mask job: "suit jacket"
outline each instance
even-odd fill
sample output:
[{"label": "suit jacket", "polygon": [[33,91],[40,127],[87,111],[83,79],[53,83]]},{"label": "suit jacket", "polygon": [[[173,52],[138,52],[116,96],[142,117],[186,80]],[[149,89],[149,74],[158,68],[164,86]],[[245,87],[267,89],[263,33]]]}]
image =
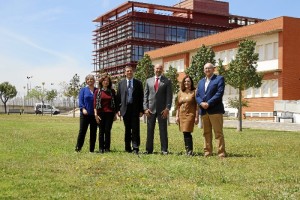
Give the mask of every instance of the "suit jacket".
[{"label": "suit jacket", "polygon": [[[133,82],[132,103],[134,105],[132,109],[132,113],[131,114],[140,116],[139,115],[139,113],[144,111],[143,108],[143,87],[142,82],[137,79],[133,78]],[[123,116],[126,114],[127,106],[127,80],[125,79],[121,80],[118,85],[117,96],[117,101],[119,106],[118,107],[121,115]]]},{"label": "suit jacket", "polygon": [[199,105],[203,102],[207,102],[209,105],[208,109],[203,109],[200,105],[200,114],[205,116],[206,112],[209,114],[223,114],[225,113],[224,106],[222,100],[225,88],[225,84],[224,77],[219,75],[213,75],[207,87],[207,89],[205,92],[205,85],[206,79],[204,78],[199,81],[196,96],[196,100]]},{"label": "suit jacket", "polygon": [[155,91],[154,86],[156,80],[154,75],[154,77],[148,78],[146,81],[144,92],[144,102],[143,107],[144,105],[144,110],[149,109],[154,115],[157,111],[157,113],[161,113],[165,108],[171,109],[173,96],[172,89],[171,81],[167,78],[165,76],[161,76],[159,86],[157,92]]}]

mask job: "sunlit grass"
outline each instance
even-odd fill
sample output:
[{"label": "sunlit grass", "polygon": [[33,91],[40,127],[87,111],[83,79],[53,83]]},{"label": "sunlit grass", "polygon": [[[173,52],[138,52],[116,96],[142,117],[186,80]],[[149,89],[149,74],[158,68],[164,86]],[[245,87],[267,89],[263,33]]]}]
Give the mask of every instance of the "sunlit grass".
[{"label": "sunlit grass", "polygon": [[[209,158],[203,158],[201,129],[196,128],[193,134],[196,157],[188,157],[184,155],[183,137],[176,125],[169,126],[169,143],[171,155],[165,156],[159,154],[160,146],[157,129],[155,135],[155,154],[151,155],[142,154],[138,156],[124,152],[124,133],[123,122],[117,121],[113,124],[111,153],[100,154],[96,153],[92,154],[88,152],[88,133],[82,153],[74,153],[79,124],[79,119],[59,116],[13,115],[0,115],[0,199],[273,199],[300,199],[300,193],[300,146],[300,132],[290,132],[244,129],[242,133],[238,133],[233,129],[225,129],[226,148],[229,156],[223,161],[214,156]],[[146,125],[141,123],[141,151],[145,151]]]}]

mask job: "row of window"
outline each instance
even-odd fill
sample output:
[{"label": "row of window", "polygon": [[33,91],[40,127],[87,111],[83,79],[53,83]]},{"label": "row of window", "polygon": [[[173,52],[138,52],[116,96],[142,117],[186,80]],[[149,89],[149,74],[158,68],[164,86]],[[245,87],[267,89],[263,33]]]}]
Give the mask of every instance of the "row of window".
[{"label": "row of window", "polygon": [[177,72],[184,72],[184,59],[180,59],[178,60],[171,61],[169,62],[165,62],[164,65],[164,70],[167,71],[168,71],[169,67],[171,66],[176,69],[177,69]]},{"label": "row of window", "polygon": [[193,39],[217,33],[217,31],[216,30],[196,29],[191,29],[186,27],[176,26],[170,26],[154,24],[141,22],[136,22],[135,21],[134,26],[133,36],[137,38],[141,38],[152,39],[168,41],[178,42],[182,42]]},{"label": "row of window", "polygon": [[270,43],[259,45],[256,46],[256,51],[259,55],[259,61],[270,60],[274,59],[278,59],[278,42],[272,42],[274,43]]},{"label": "row of window", "polygon": [[[259,55],[259,61],[263,61],[268,60],[278,59],[278,42],[274,42],[265,44],[258,45],[256,46],[256,50],[255,50]],[[237,49],[231,49],[227,50],[218,52],[215,53],[215,58],[216,60],[220,59],[223,60],[223,65],[225,65],[231,62],[235,57],[237,53]]]},{"label": "row of window", "polygon": [[250,88],[246,90],[246,92],[245,97],[247,98],[264,97],[278,97],[278,80],[265,80],[262,82],[262,86],[259,88]]},{"label": "row of window", "polygon": [[217,30],[195,29],[190,29],[185,27],[175,26],[167,26],[155,24],[140,22],[129,22],[112,29],[106,31],[102,31],[97,35],[98,49],[133,37],[136,38],[159,40],[175,42],[182,42],[193,39],[217,33]]},{"label": "row of window", "polygon": [[145,52],[148,51],[156,49],[154,48],[156,47],[148,46],[129,45],[123,46],[122,46],[112,50],[104,52],[99,53],[99,58],[100,68],[104,68],[113,66],[117,65],[121,65],[129,62],[136,61],[136,62],[141,59],[143,58]]}]

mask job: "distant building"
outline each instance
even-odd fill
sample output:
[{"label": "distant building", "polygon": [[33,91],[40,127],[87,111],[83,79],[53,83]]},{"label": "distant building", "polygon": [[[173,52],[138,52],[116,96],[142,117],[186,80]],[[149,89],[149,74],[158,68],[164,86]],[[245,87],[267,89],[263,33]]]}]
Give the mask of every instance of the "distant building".
[{"label": "distant building", "polygon": [[[176,68],[180,73],[179,81],[183,78],[184,71],[191,63],[192,57],[203,44],[212,48],[216,54],[215,60],[223,59],[223,65],[227,65],[236,56],[238,44],[242,39],[249,39],[256,42],[256,52],[259,53],[258,71],[264,73],[263,83],[260,88],[250,88],[243,94],[245,99],[249,102],[249,108],[243,108],[243,114],[252,117],[273,117],[274,100],[300,100],[300,60],[298,56],[300,55],[300,19],[289,17],[280,17],[248,26],[242,27],[212,35],[151,51],[146,53],[151,57],[153,64],[162,63],[167,68],[171,65]],[[225,104],[228,97],[237,97],[237,91],[233,88],[227,85],[224,97]]]},{"label": "distant building", "polygon": [[256,23],[263,20],[254,18],[233,15],[229,14],[229,3],[220,1],[210,0],[185,0],[171,7],[167,6],[144,3],[129,1],[106,13],[96,18],[93,22],[97,23],[97,28],[94,32],[94,37],[93,41],[94,45],[93,61],[95,73],[104,72],[114,76],[122,74],[125,66],[129,65],[135,68],[139,59],[141,59],[146,51],[158,49],[163,47],[214,34],[231,29]]}]

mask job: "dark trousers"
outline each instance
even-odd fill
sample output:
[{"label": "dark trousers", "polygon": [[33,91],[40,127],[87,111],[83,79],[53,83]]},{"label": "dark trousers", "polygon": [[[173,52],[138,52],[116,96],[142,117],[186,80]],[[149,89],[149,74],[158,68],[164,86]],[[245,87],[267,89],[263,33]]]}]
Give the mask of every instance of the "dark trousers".
[{"label": "dark trousers", "polygon": [[123,120],[125,128],[125,140],[124,138],[125,144],[125,150],[127,151],[131,151],[131,144],[132,142],[132,147],[134,150],[138,150],[140,145],[140,124],[139,113],[134,113],[133,110],[133,104],[128,104],[127,107],[126,113],[123,117]]},{"label": "dark trousers", "polygon": [[113,121],[115,114],[116,113],[110,112],[100,112],[99,116],[101,118],[99,126],[99,147],[100,151],[103,150],[109,151],[110,150],[111,138],[111,132]]},{"label": "dark trousers", "polygon": [[156,114],[151,114],[147,119],[147,134],[146,151],[149,153],[153,153],[154,133],[156,121],[156,117],[157,118],[159,127],[160,140],[161,144],[161,151],[166,152],[168,152],[168,141],[167,122],[167,118],[165,119],[162,118],[160,114],[158,116],[157,112]]},{"label": "dark trousers", "polygon": [[86,134],[89,125],[90,127],[90,152],[94,152],[95,145],[97,134],[97,124],[94,115],[81,115],[80,118],[80,127],[78,136],[77,141],[76,147],[76,151],[81,151],[82,147],[84,143]]}]

